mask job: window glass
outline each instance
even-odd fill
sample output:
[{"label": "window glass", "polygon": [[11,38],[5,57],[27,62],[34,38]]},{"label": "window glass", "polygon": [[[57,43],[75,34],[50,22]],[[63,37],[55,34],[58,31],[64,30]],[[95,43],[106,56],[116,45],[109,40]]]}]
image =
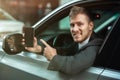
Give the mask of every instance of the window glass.
[{"label": "window glass", "polygon": [[[105,67],[111,69],[120,70],[120,66],[119,68],[120,64],[120,61],[119,63],[120,59],[120,38],[118,34],[120,34],[120,26],[119,28],[120,24],[120,20],[118,20],[118,19],[120,15],[118,16],[117,17],[114,21],[109,24],[113,26],[112,27],[108,33],[107,38],[106,36],[105,41],[102,46],[99,52],[99,56],[98,54],[97,57],[95,61],[95,66],[98,65],[96,66]],[[115,14],[114,16],[116,16]]]},{"label": "window glass", "polygon": [[[100,17],[99,18],[95,18],[94,23],[94,30],[97,34],[98,33],[102,34],[102,36],[106,35],[101,33],[105,33],[109,30],[107,29],[111,29],[110,28],[114,22],[120,14],[118,12],[114,12],[105,10],[95,10],[94,12],[98,14],[95,14],[95,16],[100,15]],[[55,34],[68,33],[70,28],[69,16],[68,16],[66,17],[65,17],[57,21],[54,21],[52,25],[51,23],[49,26],[50,27],[46,26],[47,28],[46,28],[45,32],[41,33],[43,34],[46,35],[44,34],[48,35]]]},{"label": "window glass", "polygon": [[[48,28],[46,25],[47,28],[46,29],[42,34],[45,35],[57,35],[63,33],[69,33],[70,26],[69,17],[67,17],[69,16],[65,17],[57,21],[54,21],[52,25],[51,23]],[[44,27],[45,27],[46,26],[44,26]]]},{"label": "window glass", "polygon": [[[115,25],[114,26],[113,30],[111,32],[110,36],[107,41],[108,41],[106,44],[105,49],[109,51],[106,51],[108,55],[109,55],[109,58],[107,63],[108,63],[107,67],[112,69],[119,70],[120,70],[120,66],[119,68],[120,64],[120,38],[118,34],[120,34],[120,26],[119,28],[120,24],[120,18],[119,20],[115,20],[117,21]],[[109,45],[109,46],[107,49],[106,46],[107,46]],[[108,54],[108,53],[109,53],[110,54]]]},{"label": "window glass", "polygon": [[59,28],[62,29],[68,30],[70,27],[69,16],[66,17],[59,22]]}]

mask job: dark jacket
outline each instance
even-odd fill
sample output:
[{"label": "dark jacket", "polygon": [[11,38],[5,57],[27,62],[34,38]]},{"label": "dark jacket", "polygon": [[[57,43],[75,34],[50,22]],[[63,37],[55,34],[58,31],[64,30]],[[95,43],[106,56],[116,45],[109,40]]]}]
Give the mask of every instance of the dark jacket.
[{"label": "dark jacket", "polygon": [[59,71],[69,74],[75,74],[80,72],[80,71],[85,69],[89,67],[93,64],[97,53],[103,41],[103,40],[99,38],[93,33],[90,38],[89,42],[79,50],[77,50],[77,43],[73,43],[71,46],[66,49],[58,49],[58,55],[54,56],[52,60],[51,60],[49,65],[48,68],[48,69],[53,70]]}]

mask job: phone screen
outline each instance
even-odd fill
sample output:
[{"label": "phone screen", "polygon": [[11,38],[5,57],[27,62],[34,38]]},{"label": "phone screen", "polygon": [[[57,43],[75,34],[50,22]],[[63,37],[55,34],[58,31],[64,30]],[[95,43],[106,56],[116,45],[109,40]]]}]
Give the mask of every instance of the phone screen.
[{"label": "phone screen", "polygon": [[34,35],[34,28],[24,27],[23,26],[23,30],[25,42],[25,46],[28,47],[33,47]]}]

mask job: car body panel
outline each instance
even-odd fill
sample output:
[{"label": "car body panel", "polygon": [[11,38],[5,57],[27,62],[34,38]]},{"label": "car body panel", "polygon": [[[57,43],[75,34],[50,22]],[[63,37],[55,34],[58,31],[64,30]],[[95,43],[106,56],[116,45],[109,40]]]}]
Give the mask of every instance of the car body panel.
[{"label": "car body panel", "polygon": [[[27,74],[32,74],[33,78],[29,79],[31,80],[35,78],[33,77],[38,77],[43,78],[43,80],[45,79],[50,80],[61,80],[66,79],[64,80],[74,79],[72,80],[76,79],[74,80],[79,79],[83,79],[87,80],[92,79],[90,80],[95,80],[99,77],[96,75],[98,75],[104,70],[101,68],[96,68],[92,67],[80,73],[79,75],[73,76],[66,75],[62,73],[60,73],[56,71],[47,70],[47,68],[49,64],[49,62],[39,61],[41,60],[35,60],[30,58],[17,55],[12,56],[10,55],[6,55],[2,58],[1,63],[3,63],[5,65],[9,65],[6,67],[1,67],[1,71],[0,74],[2,74],[2,77],[4,73],[5,75],[4,71],[7,71],[8,68],[8,72],[10,67],[10,72],[8,73],[12,72],[10,73],[14,73],[18,72],[18,74],[25,73],[25,74],[29,73]],[[11,79],[13,76],[13,80],[15,76],[11,74]],[[2,78],[0,76],[0,79],[2,79],[2,80],[6,78]],[[11,68],[13,68],[13,71],[11,71]],[[87,77],[84,76],[89,76]],[[10,77],[10,74],[9,75]]]},{"label": "car body panel", "polygon": [[102,76],[98,79],[101,80],[120,80],[120,72],[118,71],[111,70],[109,69],[105,69],[101,75]]}]

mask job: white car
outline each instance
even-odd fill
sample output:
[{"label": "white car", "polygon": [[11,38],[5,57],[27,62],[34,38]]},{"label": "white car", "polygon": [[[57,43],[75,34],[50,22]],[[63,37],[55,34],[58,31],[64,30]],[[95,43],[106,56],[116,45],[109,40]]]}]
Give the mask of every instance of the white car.
[{"label": "white car", "polygon": [[0,9],[0,41],[2,39],[5,34],[11,33],[18,32],[18,33],[22,31],[22,27],[24,26],[24,23],[20,21],[18,21],[5,11],[2,9]]},{"label": "white car", "polygon": [[[21,33],[22,31],[22,27],[23,29],[24,23],[22,22],[17,20],[8,13],[2,9],[0,9],[0,46],[2,46],[2,41],[5,35],[13,33]],[[1,48],[0,50],[2,50]]]}]

